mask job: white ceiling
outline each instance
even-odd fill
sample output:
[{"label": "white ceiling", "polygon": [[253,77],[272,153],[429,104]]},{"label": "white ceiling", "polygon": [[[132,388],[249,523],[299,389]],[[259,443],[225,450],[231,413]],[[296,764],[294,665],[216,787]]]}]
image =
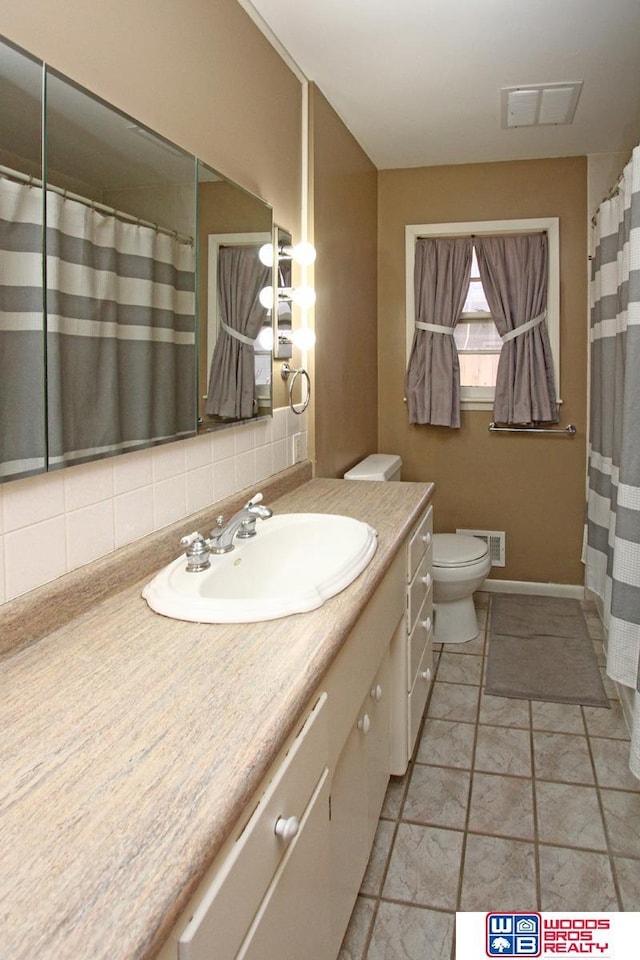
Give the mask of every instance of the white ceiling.
[{"label": "white ceiling", "polygon": [[[640,0],[296,0],[238,0],[260,25],[261,20],[308,79],[314,81],[379,169],[530,158],[628,152],[640,139]],[[584,81],[573,125],[501,129],[500,89],[507,86]]]}]

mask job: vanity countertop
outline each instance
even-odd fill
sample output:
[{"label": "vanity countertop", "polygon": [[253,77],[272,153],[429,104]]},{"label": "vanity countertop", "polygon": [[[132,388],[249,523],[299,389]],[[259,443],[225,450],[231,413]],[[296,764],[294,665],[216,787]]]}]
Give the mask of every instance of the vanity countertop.
[{"label": "vanity countertop", "polygon": [[[320,479],[308,482],[270,503],[277,512],[343,513],[368,522],[378,531],[378,549],[368,568],[345,590],[312,612],[257,624],[208,625],[171,620],[153,613],[139,595],[149,576],[128,578],[127,583],[9,656],[1,665],[0,719],[0,956],[17,960],[111,960],[154,956],[294,727],[296,721],[433,493],[433,484],[364,482]],[[23,620],[48,599],[44,587],[15,606]],[[84,578],[100,575],[100,565],[85,568]],[[12,620],[8,609],[0,628]],[[79,589],[77,575],[68,589]]]}]

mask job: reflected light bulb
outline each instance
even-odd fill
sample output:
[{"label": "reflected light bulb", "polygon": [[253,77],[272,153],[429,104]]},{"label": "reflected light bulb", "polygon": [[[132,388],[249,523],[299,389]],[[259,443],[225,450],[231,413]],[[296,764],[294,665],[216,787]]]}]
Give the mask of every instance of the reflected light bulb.
[{"label": "reflected light bulb", "polygon": [[268,243],[261,246],[258,253],[259,259],[264,265],[269,267],[273,266],[274,260],[274,249],[272,243]]},{"label": "reflected light bulb", "polygon": [[293,246],[291,253],[292,258],[298,263],[302,265],[310,265],[316,260],[316,251],[314,246],[308,241],[303,241]]},{"label": "reflected light bulb", "polygon": [[273,286],[267,286],[260,291],[259,296],[259,300],[260,304],[268,310],[271,310],[273,308],[274,300]]},{"label": "reflected light bulb", "polygon": [[291,296],[293,302],[297,304],[299,307],[304,308],[313,306],[316,300],[316,294],[312,287],[305,285],[292,289]]},{"label": "reflected light bulb", "polygon": [[309,350],[313,348],[316,342],[316,336],[313,330],[307,327],[301,327],[293,331],[290,337],[293,344],[300,350]]},{"label": "reflected light bulb", "polygon": [[273,327],[263,326],[258,335],[257,340],[261,349],[269,351],[273,349],[274,338]]}]

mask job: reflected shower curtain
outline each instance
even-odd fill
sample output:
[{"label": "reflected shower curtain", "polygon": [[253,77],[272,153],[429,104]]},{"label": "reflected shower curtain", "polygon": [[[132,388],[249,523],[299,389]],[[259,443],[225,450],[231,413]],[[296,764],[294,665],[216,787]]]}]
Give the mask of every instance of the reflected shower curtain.
[{"label": "reflected shower curtain", "polygon": [[49,466],[55,468],[155,444],[195,433],[195,293],[193,245],[150,228],[100,213],[88,206],[48,190],[47,195],[47,359]]},{"label": "reflected shower curtain", "polygon": [[634,691],[634,717],[629,769],[640,779],[640,679],[639,675],[640,657],[640,147],[636,148],[621,178],[617,194],[600,205],[596,218],[595,256],[592,262],[591,293],[591,402],[586,539],[586,586],[600,598],[604,622],[608,632],[607,674]]},{"label": "reflected shower curtain", "polygon": [[220,329],[211,361],[206,412],[210,415],[228,419],[245,419],[255,415],[255,353],[253,344],[268,314],[259,301],[259,292],[271,282],[272,269],[263,265],[258,258],[258,248],[254,246],[229,246],[220,249],[218,259],[218,305]]},{"label": "reflected shower curtain", "polygon": [[23,478],[46,469],[46,445],[44,415],[44,334],[42,280],[42,188],[14,182],[3,177],[0,181],[0,409],[2,413],[0,424],[0,480]]}]

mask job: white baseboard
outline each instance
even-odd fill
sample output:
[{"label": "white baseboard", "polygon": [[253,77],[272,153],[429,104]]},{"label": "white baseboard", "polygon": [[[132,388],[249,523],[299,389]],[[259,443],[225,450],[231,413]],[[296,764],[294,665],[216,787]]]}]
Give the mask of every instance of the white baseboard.
[{"label": "white baseboard", "polygon": [[583,585],[578,585],[522,581],[487,579],[479,590],[486,592],[509,593],[558,597],[584,599],[585,591]]}]

